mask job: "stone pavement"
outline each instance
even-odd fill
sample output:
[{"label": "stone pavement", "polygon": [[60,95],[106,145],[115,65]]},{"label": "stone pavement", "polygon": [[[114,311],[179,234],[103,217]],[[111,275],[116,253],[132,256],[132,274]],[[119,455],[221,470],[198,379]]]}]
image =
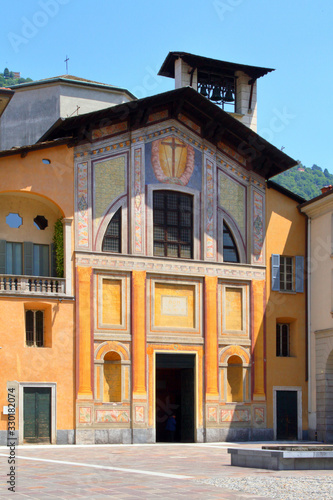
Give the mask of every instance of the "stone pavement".
[{"label": "stone pavement", "polygon": [[[282,498],[295,498],[288,495],[288,485],[293,477],[301,483],[305,476],[324,486],[326,480],[332,494],[319,495],[318,500],[333,498],[333,490],[330,485],[333,480],[333,471],[271,471],[258,469],[231,467],[227,448],[234,446],[261,446],[267,443],[207,443],[201,444],[108,445],[84,446],[20,446],[16,448],[17,460],[17,473],[15,493],[9,492],[6,474],[9,473],[8,448],[0,446],[0,498],[37,499],[56,499],[87,498],[92,499],[115,498],[119,500],[158,499],[188,499],[223,500]],[[274,479],[273,483],[285,484],[280,493],[273,489],[271,497],[264,488],[261,492],[260,483],[264,484],[267,478]],[[237,491],[225,488],[225,484],[242,484],[241,488],[246,488],[246,483],[249,479],[258,486],[251,491]],[[297,493],[297,500],[312,498],[309,491],[304,491],[304,497]],[[204,481],[213,483],[206,485]]]}]

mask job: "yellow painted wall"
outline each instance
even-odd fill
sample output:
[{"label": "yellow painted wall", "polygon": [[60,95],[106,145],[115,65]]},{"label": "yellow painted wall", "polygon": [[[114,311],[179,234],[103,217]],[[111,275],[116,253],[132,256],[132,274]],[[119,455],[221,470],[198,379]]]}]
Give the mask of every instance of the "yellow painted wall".
[{"label": "yellow painted wall", "polygon": [[243,324],[242,289],[229,287],[226,287],[225,295],[226,295],[225,305],[226,309],[225,313],[226,315],[226,329],[228,330],[241,331],[243,328]]},{"label": "yellow painted wall", "polygon": [[[155,326],[161,326],[181,328],[195,328],[195,285],[179,285],[175,284],[155,283]],[[177,310],[178,314],[170,314],[173,310]]]},{"label": "yellow painted wall", "polygon": [[122,319],[121,288],[122,284],[121,280],[115,280],[103,279],[103,287],[102,285],[103,293],[103,324],[116,325],[121,325]]},{"label": "yellow painted wall", "polygon": [[[266,244],[267,270],[266,305],[266,329],[267,389],[268,419],[267,424],[268,428],[273,428],[273,386],[293,386],[302,387],[302,400],[303,430],[308,429],[307,414],[307,402],[308,398],[305,366],[306,368],[306,283],[304,287],[304,293],[287,293],[272,291],[271,286],[271,254],[277,254],[291,256],[305,256],[306,246],[306,218],[300,214],[297,208],[298,203],[290,198],[280,193],[272,188],[266,190],[266,221],[267,225]],[[276,326],[277,322],[288,322],[291,326],[291,357],[276,357]]]}]

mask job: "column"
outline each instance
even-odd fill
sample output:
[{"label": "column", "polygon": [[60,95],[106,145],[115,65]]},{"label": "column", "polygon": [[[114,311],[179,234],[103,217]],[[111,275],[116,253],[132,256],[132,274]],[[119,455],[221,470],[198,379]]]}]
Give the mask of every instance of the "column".
[{"label": "column", "polygon": [[205,281],[205,361],[206,389],[206,400],[217,400],[219,395],[218,388],[218,343],[217,320],[217,277],[206,276]]},{"label": "column", "polygon": [[254,368],[254,387],[253,400],[265,400],[265,378],[264,355],[264,299],[265,281],[253,281],[253,346]]},{"label": "column", "polygon": [[91,336],[91,292],[92,270],[90,267],[77,267],[78,279],[78,333],[79,337],[78,348],[78,372],[79,380],[78,399],[93,399],[92,385],[91,381],[92,377],[91,372],[92,367]]},{"label": "column", "polygon": [[71,230],[72,218],[65,218],[62,219],[64,235],[64,243],[63,241],[64,249],[64,274],[66,281],[66,285],[65,289],[66,295],[73,295],[72,284],[72,239]]},{"label": "column", "polygon": [[132,271],[132,301],[133,305],[132,310],[132,337],[133,345],[132,354],[133,384],[133,398],[146,398],[146,325],[146,299],[145,295],[146,283],[146,271]]}]

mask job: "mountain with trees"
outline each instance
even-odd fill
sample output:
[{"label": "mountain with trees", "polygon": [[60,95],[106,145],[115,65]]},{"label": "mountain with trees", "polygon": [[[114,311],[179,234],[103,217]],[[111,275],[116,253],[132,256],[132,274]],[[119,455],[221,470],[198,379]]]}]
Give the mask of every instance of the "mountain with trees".
[{"label": "mountain with trees", "polygon": [[10,72],[8,68],[5,68],[3,73],[0,73],[0,87],[11,87],[11,86],[27,82],[32,82],[33,80],[29,78],[25,78],[17,77],[15,73],[11,71]]},{"label": "mountain with trees", "polygon": [[314,164],[311,168],[305,167],[300,161],[298,165],[272,178],[271,180],[300,196],[308,200],[313,198],[321,194],[321,188],[328,185],[333,185],[333,174],[330,174],[326,168],[325,168],[323,172],[322,168]]}]

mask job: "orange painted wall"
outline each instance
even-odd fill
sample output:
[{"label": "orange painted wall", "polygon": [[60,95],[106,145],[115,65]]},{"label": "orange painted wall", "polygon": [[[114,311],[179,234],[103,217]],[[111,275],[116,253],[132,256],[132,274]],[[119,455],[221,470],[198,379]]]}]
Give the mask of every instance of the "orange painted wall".
[{"label": "orange painted wall", "polygon": [[[266,240],[267,274],[266,338],[267,380],[268,427],[273,428],[273,386],[293,386],[302,387],[302,402],[303,430],[308,429],[307,414],[307,404],[306,359],[306,284],[304,284],[304,293],[287,293],[272,291],[271,280],[271,254],[277,254],[291,256],[305,256],[306,248],[306,218],[300,214],[297,208],[298,202],[271,188],[266,190],[266,217],[267,229]],[[288,322],[291,326],[291,357],[276,357],[276,322]]]},{"label": "orange painted wall", "polygon": [[[0,396],[0,430],[7,430],[7,416],[2,414],[2,408],[7,402],[6,381],[31,382],[57,382],[56,396],[57,412],[57,429],[73,429],[75,425],[74,400],[75,375],[74,352],[74,301],[63,299],[61,302],[55,298],[46,297],[38,298],[27,295],[23,297],[19,295],[9,297],[0,293],[0,315],[2,319],[0,327],[0,353],[1,373]],[[73,150],[64,145],[29,152],[22,158],[20,154],[0,158],[1,185],[0,193],[21,192],[40,196],[42,200],[49,200],[59,211],[62,216],[68,218],[74,217],[74,173]],[[45,308],[46,326],[46,347],[26,347],[25,342],[25,308]],[[42,159],[50,159],[50,164],[44,164]],[[74,247],[74,235],[72,231],[72,250]]]},{"label": "orange painted wall", "polygon": [[[0,400],[1,415],[0,430],[7,430],[7,416],[2,414],[2,407],[7,404],[6,381],[31,382],[57,382],[57,429],[74,429],[74,340],[73,336],[74,324],[74,310],[72,301],[66,302],[65,300],[60,304],[58,300],[36,300],[32,303],[29,299],[15,298],[0,298],[0,316],[2,320],[0,326],[0,349],[1,369]],[[51,329],[52,347],[26,347],[25,342],[25,308],[29,303],[29,307],[38,306],[49,308],[51,322],[46,326]]]},{"label": "orange painted wall", "polygon": [[[65,217],[72,217],[74,213],[74,174],[73,149],[69,149],[66,145],[59,146],[30,152],[22,159],[20,154],[0,158],[1,188],[0,192],[13,191],[23,191],[38,194],[49,199],[57,205],[61,210]],[[46,158],[50,160],[51,164],[45,164],[41,161]]]}]

